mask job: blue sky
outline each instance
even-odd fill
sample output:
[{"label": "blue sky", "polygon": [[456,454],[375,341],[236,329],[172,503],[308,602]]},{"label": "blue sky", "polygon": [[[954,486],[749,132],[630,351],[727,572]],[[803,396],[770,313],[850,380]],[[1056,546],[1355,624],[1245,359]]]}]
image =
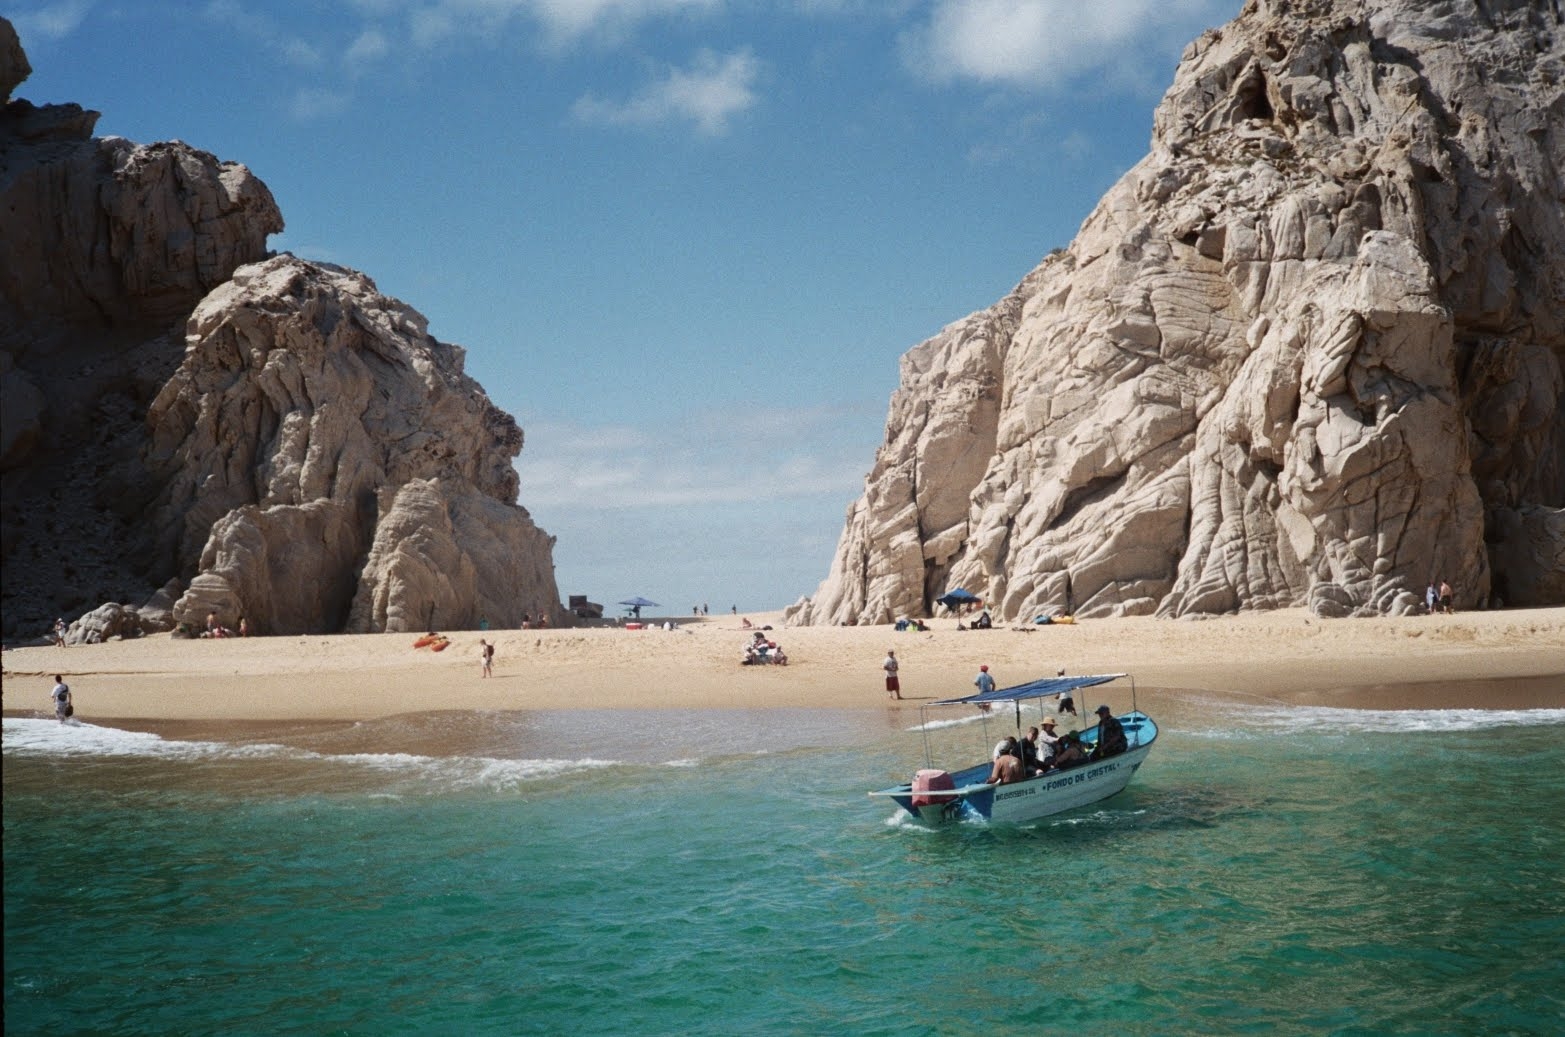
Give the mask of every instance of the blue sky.
[{"label": "blue sky", "polygon": [[104,113],[97,132],[147,142],[174,138],[247,165],[272,188],[288,225],[272,247],[357,268],[428,316],[433,335],[468,349],[468,371],[525,429],[520,501],[553,536],[560,591],[610,603],[639,593],[680,612],[699,602],[744,611],[780,607],[816,589],[881,439],[900,355],[947,324],[1000,299],[1052,248],[1064,246],[1105,189],[1147,151],[1153,109],[1189,39],[1237,14],[1240,0],[752,0],[345,0],[292,3],[74,0],[6,5],[35,71],[15,93],[37,103],[77,102]]}]

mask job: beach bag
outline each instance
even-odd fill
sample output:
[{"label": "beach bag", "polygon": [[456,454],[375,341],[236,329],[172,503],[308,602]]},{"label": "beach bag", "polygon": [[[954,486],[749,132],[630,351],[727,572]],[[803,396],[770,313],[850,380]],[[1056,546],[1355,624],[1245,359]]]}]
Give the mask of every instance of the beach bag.
[{"label": "beach bag", "polygon": [[74,706],[68,703],[65,709],[64,715],[68,718],[74,716]]}]

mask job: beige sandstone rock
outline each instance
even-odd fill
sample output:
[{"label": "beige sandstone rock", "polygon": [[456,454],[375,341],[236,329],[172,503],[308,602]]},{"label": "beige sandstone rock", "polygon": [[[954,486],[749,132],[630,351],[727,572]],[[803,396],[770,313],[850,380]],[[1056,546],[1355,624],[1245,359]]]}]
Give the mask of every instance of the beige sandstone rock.
[{"label": "beige sandstone rock", "polygon": [[901,614],[927,614],[943,590],[962,584],[1013,620],[1070,610],[1084,616],[1212,613],[1307,604],[1330,616],[1411,611],[1429,580],[1449,580],[1461,606],[1564,602],[1565,405],[1565,24],[1548,1],[1252,0],[1236,20],[1191,44],[1156,115],[1152,152],[1106,194],[1068,249],[1052,254],[1000,303],[946,329],[905,356],[885,439],[821,588],[789,610],[790,623],[883,622]]},{"label": "beige sandstone rock", "polygon": [[[480,619],[513,626],[524,612],[557,614],[551,543],[516,503],[520,430],[463,371],[463,350],[434,340],[417,311],[381,295],[364,275],[284,257],[267,259],[266,238],[284,225],[270,193],[247,169],[177,142],[148,145],[90,137],[98,113],[14,100],[0,114],[0,400],[3,404],[4,624],[7,637],[43,634],[55,615],[92,611],[75,636],[109,638],[203,622],[210,611],[231,627],[242,614],[257,633],[477,626]],[[31,71],[10,23],[0,17],[0,85],[6,99]]]},{"label": "beige sandstone rock", "polygon": [[266,237],[283,226],[270,194],[246,169],[176,142],[146,146],[90,136],[98,115],[73,104],[35,104],[9,96],[31,71],[10,23],[0,18],[0,86],[8,102],[0,112],[0,314],[0,525],[3,529],[3,618],[6,637],[41,635],[56,614],[77,614],[103,601],[138,601],[175,574],[157,566],[148,545],[145,507],[158,490],[142,461],[147,404],[180,362],[184,321],[198,300],[241,264],[266,256]]},{"label": "beige sandstone rock", "polygon": [[558,614],[550,539],[516,503],[517,475],[510,462],[522,447],[522,431],[463,372],[464,351],[432,338],[420,313],[379,293],[367,276],[344,269],[281,256],[240,269],[197,307],[190,320],[185,361],[149,408],[153,470],[167,477],[153,516],[176,571],[195,573],[174,611],[175,622],[200,626],[211,611],[228,627],[244,616],[257,633],[434,629],[519,624],[523,612]]}]

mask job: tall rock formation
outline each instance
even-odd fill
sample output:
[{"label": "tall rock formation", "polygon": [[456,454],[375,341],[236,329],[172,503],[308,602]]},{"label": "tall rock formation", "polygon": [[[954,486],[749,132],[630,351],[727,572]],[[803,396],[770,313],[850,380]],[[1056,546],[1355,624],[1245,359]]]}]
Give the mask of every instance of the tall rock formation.
[{"label": "tall rock formation", "polygon": [[518,505],[514,459],[523,433],[462,370],[464,351],[429,337],[424,318],[351,271],[268,255],[266,239],[284,225],[271,193],[248,169],[177,142],[144,145],[91,135],[99,114],[73,105],[36,106],[10,96],[31,71],[12,25],[0,17],[0,361],[4,629],[7,637],[41,634],[57,614],[72,616],[106,600],[72,634],[139,631],[204,620],[209,611],[231,626],[242,615],[261,632],[406,629],[518,622],[523,612],[558,611],[550,539]]},{"label": "tall rock formation", "polygon": [[943,590],[962,584],[1011,619],[1070,609],[1083,616],[1216,613],[1307,604],[1327,616],[1413,611],[1429,580],[1449,580],[1459,605],[1565,603],[1565,19],[1556,0],[1251,0],[1234,22],[1191,43],[1156,114],[1151,153],[1109,190],[1067,249],[1053,253],[997,305],[954,324],[905,355],[882,446],[820,590],[788,611],[790,623],[884,622],[900,614],[926,614]]}]

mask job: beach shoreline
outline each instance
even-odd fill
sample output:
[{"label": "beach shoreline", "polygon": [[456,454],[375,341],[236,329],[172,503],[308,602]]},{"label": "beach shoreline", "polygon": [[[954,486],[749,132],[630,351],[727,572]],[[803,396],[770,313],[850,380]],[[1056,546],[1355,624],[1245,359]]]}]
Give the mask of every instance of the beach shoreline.
[{"label": "beach shoreline", "polygon": [[[356,721],[441,710],[852,709],[916,712],[920,703],[967,694],[979,664],[988,664],[1003,687],[1055,673],[1131,673],[1144,708],[1171,689],[1245,702],[1375,709],[1565,708],[1565,607],[1434,616],[1323,620],[1301,609],[1179,621],[1140,618],[1092,620],[1070,625],[958,632],[954,618],[935,619],[927,633],[880,627],[781,627],[780,613],[750,614],[749,621],[787,649],[790,666],[741,666],[742,647],[754,634],[736,617],[669,617],[677,629],[604,627],[448,632],[453,644],[441,654],[413,648],[414,634],[312,635],[186,641],[165,635],[108,644],[14,648],[4,652],[3,710],[13,716],[47,715],[53,674],[64,675],[82,717],[147,721]],[[885,696],[879,666],[888,648],[898,651],[905,698],[899,703]],[[494,678],[480,677],[480,639],[497,645]]]}]

